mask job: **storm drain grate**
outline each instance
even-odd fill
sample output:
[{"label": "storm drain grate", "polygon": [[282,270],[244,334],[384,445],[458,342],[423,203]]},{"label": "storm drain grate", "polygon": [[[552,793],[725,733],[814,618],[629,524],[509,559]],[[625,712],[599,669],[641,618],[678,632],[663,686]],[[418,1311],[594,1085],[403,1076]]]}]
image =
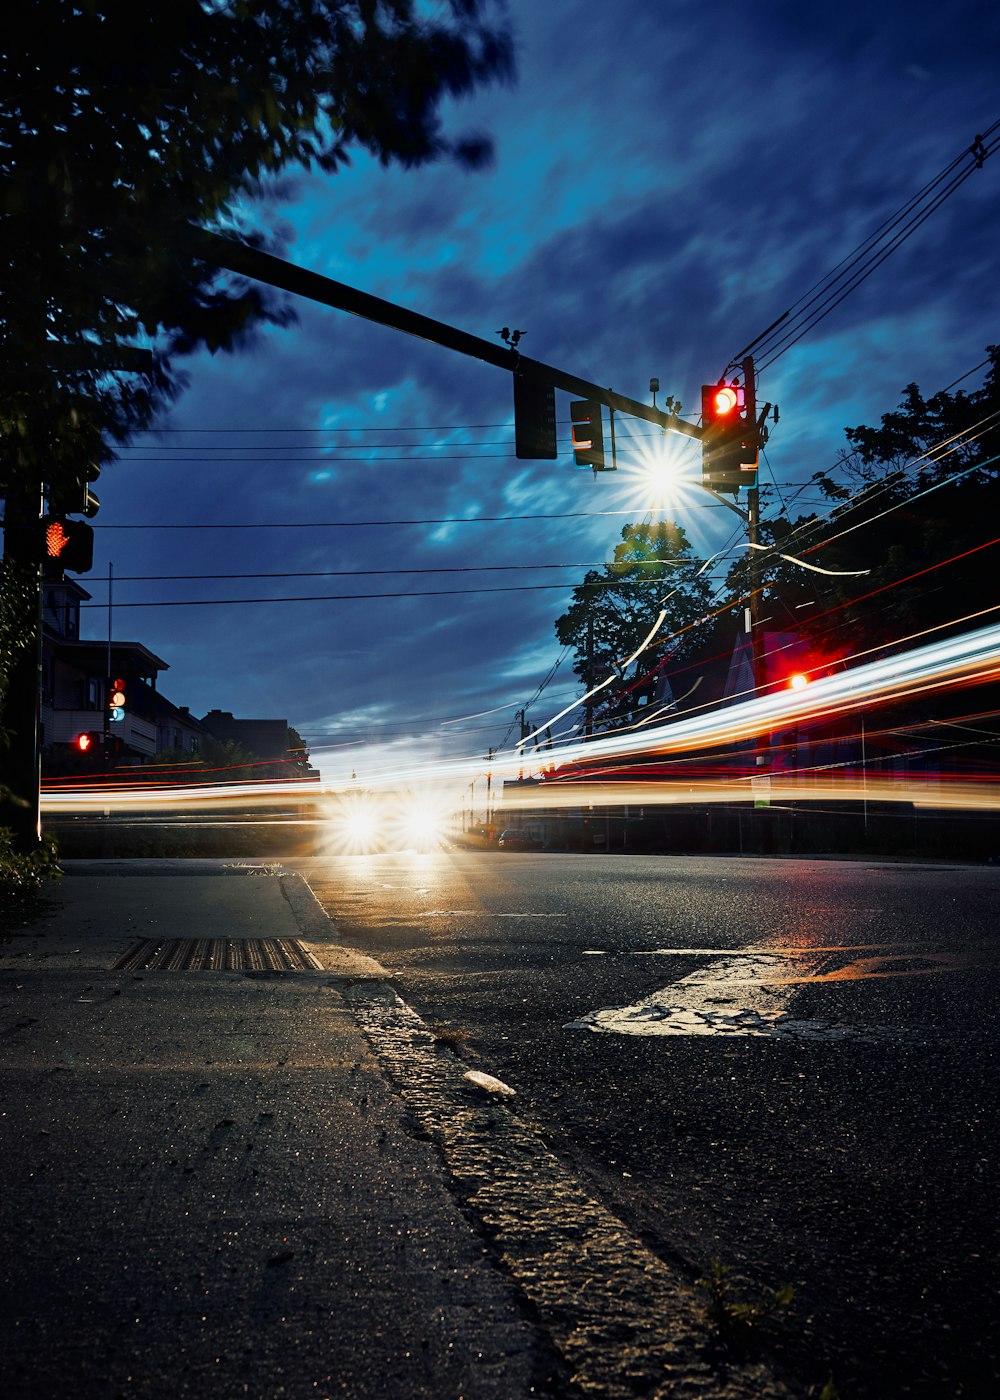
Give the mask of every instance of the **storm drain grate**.
[{"label": "storm drain grate", "polygon": [[275,971],[323,971],[322,964],[295,939],[236,939],[166,940],[148,939],[138,942],[121,958],[113,964],[113,970],[131,971],[152,970],[196,971],[231,970]]}]

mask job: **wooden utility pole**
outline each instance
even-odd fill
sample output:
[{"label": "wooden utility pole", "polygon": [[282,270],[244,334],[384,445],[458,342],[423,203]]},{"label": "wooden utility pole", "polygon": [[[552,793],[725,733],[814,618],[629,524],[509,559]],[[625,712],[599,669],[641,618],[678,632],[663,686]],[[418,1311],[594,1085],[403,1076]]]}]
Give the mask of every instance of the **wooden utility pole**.
[{"label": "wooden utility pole", "polygon": [[3,725],[9,732],[9,744],[0,745],[0,824],[12,830],[15,847],[26,854],[36,850],[40,841],[40,708],[42,661],[42,584],[40,523],[42,511],[42,482],[11,479],[5,493],[3,583],[8,618],[18,633],[10,638],[11,657],[2,704]]},{"label": "wooden utility pole", "polygon": [[[748,605],[754,688],[755,695],[759,695],[766,686],[766,656],[760,622],[761,578],[759,555],[759,489],[755,473],[753,485],[747,489],[747,523],[748,527],[750,595]],[[754,362],[748,355],[742,363],[747,424],[756,432],[756,392]]]}]

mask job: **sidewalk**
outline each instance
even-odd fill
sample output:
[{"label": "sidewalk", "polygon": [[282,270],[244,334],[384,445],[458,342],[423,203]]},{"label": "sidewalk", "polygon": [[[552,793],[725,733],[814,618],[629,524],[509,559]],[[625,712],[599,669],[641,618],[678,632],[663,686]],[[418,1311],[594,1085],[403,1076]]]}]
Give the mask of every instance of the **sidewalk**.
[{"label": "sidewalk", "polygon": [[[0,1150],[2,1154],[0,1324],[5,1396],[15,1400],[72,1392],[75,1397],[333,1397],[516,1397],[560,1394],[559,1368],[548,1342],[449,1195],[435,1149],[406,1131],[402,1101],[389,1089],[340,992],[354,981],[386,977],[378,962],[344,947],[302,878],[276,866],[184,861],[147,862],[72,863],[42,918],[0,943]],[[288,951],[303,953],[308,971],[272,971],[271,960]],[[167,971],[151,965],[167,953],[213,970]],[[234,950],[263,960],[243,970],[224,970]]]}]

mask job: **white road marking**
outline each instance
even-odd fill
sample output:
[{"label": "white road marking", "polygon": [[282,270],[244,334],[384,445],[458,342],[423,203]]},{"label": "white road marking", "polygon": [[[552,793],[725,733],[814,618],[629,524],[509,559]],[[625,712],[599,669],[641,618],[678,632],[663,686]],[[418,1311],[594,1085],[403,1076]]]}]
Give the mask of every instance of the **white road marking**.
[{"label": "white road marking", "polygon": [[[858,1039],[879,1041],[900,1039],[906,1033],[899,1028],[872,1026],[862,1028],[834,1020],[793,1018],[789,1010],[802,982],[814,980],[826,958],[804,949],[773,951],[754,948],[721,957],[665,988],[633,1004],[598,1009],[564,1025],[564,1029],[647,1036],[734,1036],[818,1040]],[[710,950],[653,950],[662,953],[704,954]]]}]

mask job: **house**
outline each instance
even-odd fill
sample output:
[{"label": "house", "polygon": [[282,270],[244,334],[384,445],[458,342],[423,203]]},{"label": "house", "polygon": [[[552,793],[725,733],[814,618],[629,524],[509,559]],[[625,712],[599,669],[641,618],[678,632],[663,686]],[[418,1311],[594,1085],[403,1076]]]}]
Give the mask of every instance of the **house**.
[{"label": "house", "polygon": [[154,695],[154,708],[157,733],[157,753],[169,753],[177,757],[198,758],[206,742],[213,737],[203,724],[194,717],[187,706],[177,706],[160,693]]},{"label": "house", "polygon": [[261,777],[318,778],[318,773],[309,766],[309,755],[301,738],[285,719],[236,719],[231,712],[214,709],[200,719],[200,723],[211,736],[222,744],[232,743],[261,762]]},{"label": "house", "polygon": [[75,579],[45,580],[42,601],[41,743],[43,770],[49,772],[63,771],[76,753],[80,734],[104,734],[109,678],[121,681],[125,697],[122,719],[108,723],[120,764],[142,764],[158,751],[157,715],[157,676],[169,666],[140,642],[87,640],[80,638],[80,604],[91,596]]},{"label": "house", "polygon": [[[208,744],[233,741],[263,764],[281,765],[259,776],[318,778],[300,738],[285,720],[239,719],[215,708],[202,721],[160,693],[157,678],[169,665],[140,642],[80,638],[80,608],[92,596],[74,579],[63,577],[44,580],[43,589],[41,736],[42,772],[47,776],[146,765],[158,754],[169,753],[174,761],[197,760]],[[112,684],[124,694],[118,719],[109,705]]]}]

